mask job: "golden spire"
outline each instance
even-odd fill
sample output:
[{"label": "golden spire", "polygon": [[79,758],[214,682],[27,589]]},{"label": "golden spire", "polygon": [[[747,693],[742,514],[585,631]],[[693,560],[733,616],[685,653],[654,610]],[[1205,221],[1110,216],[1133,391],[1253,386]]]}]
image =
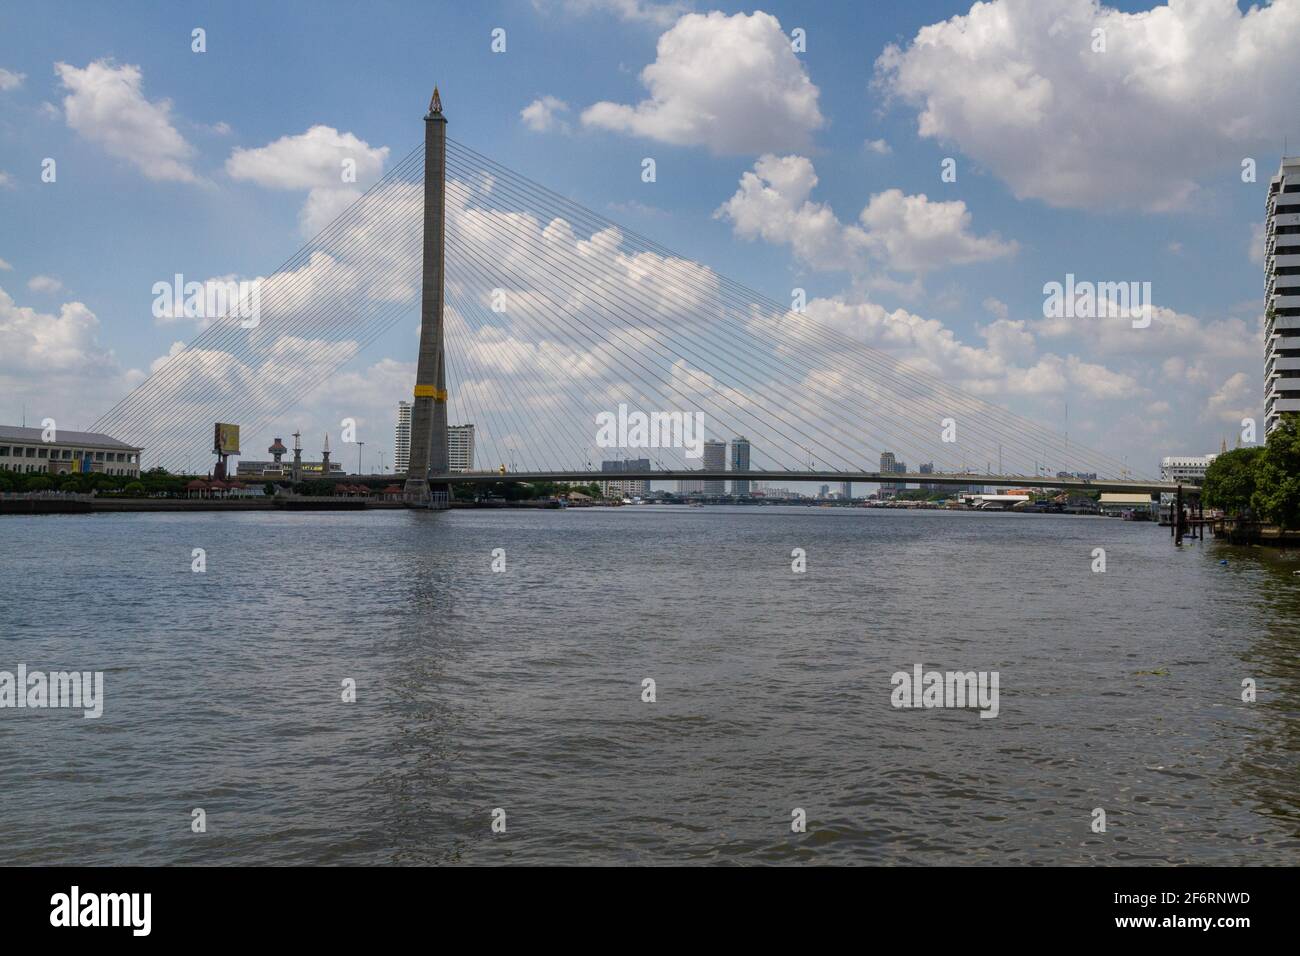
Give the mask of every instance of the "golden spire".
[{"label": "golden spire", "polygon": [[439,92],[437,86],[435,86],[430,103],[429,111],[431,114],[436,113],[441,113],[442,107]]}]

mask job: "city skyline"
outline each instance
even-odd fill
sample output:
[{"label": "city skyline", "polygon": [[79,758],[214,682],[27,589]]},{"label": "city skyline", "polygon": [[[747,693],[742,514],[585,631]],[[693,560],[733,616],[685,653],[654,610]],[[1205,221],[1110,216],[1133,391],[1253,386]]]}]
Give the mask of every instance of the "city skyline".
[{"label": "city skyline", "polygon": [[[630,23],[596,7],[545,22],[533,5],[505,3],[484,15],[504,22],[513,40],[504,54],[491,54],[482,19],[450,14],[449,27],[483,39],[482,50],[461,53],[463,74],[507,84],[520,66],[539,67],[554,55],[534,38],[608,32],[613,50],[666,76],[686,65],[654,49],[657,37],[731,39],[772,51],[774,38],[797,27],[808,35],[807,50],[777,57],[769,80],[801,93],[784,141],[730,113],[723,128],[668,133],[634,119],[618,105],[636,97],[639,80],[612,72],[584,112],[562,69],[544,70],[556,86],[519,93],[508,111],[465,82],[443,84],[455,92],[457,136],[501,150],[505,158],[564,189],[575,147],[590,158],[578,197],[712,265],[739,275],[776,299],[805,287],[809,313],[832,325],[1059,429],[1069,400],[1071,434],[1129,457],[1135,469],[1153,474],[1161,454],[1203,454],[1234,438],[1244,416],[1262,421],[1262,302],[1234,311],[1260,284],[1263,195],[1276,162],[1264,148],[1287,124],[1260,105],[1239,141],[1259,173],[1247,184],[1239,161],[1225,168],[1198,157],[1105,154],[1113,183],[1045,180],[962,128],[969,105],[927,92],[924,51],[907,39],[929,24],[946,40],[959,22],[997,33],[998,26],[957,3],[928,16],[896,9],[854,30],[876,55],[869,71],[843,53],[835,34],[841,7],[810,14],[774,5],[770,14],[727,10]],[[244,54],[223,43],[167,56],[132,41],[126,26],[105,25],[105,50],[55,35],[1,63],[9,145],[0,203],[35,239],[28,249],[0,248],[0,330],[19,346],[17,366],[6,366],[0,419],[18,421],[24,409],[81,424],[181,345],[198,323],[171,315],[140,322],[142,290],[195,262],[194,276],[256,276],[408,148],[410,109],[339,91],[319,115],[293,120],[263,88],[255,105],[235,85],[221,93],[195,87],[195,73]],[[108,270],[49,241],[70,236],[58,224],[105,186],[104,209],[127,202],[148,221],[154,204],[198,199],[196,221],[218,215],[210,200],[222,195],[259,222],[253,260],[229,254],[220,229],[193,236],[176,262],[174,237],[151,249],[147,227],[131,242],[133,268]],[[305,400],[303,432],[314,435],[352,417],[373,461],[390,459],[391,403],[409,393],[414,315]],[[1145,339],[1125,331],[1128,320],[1064,321],[1044,316],[1042,286],[1074,276],[1095,281],[1150,281],[1154,314]],[[1197,16],[1160,7],[1156,27],[1244,41],[1295,16],[1294,2],[1245,13],[1217,2]],[[1124,14],[1061,1],[1038,14],[1007,4],[1010,17],[1055,17],[1065,35],[1096,21],[1130,40],[1134,22]],[[1186,268],[1208,245],[1192,228],[1198,217],[1234,227],[1243,239],[1238,260],[1212,242],[1218,272]],[[107,120],[141,116],[159,138],[142,136],[132,152],[108,136]],[[1154,115],[1143,120],[1154,142],[1195,134],[1186,117]],[[344,154],[359,160],[356,187],[327,182],[321,165]],[[648,184],[619,168],[648,154],[676,173]],[[865,103],[887,111],[869,122],[846,94],[867,73],[873,82]],[[700,107],[684,90],[656,88],[660,112]],[[1113,47],[1085,62],[1084,77],[1124,68]],[[1296,68],[1266,52],[1249,68],[1270,77]],[[1047,78],[1056,70],[1049,46],[1021,52]],[[57,182],[40,182],[40,161],[49,153],[64,158]],[[950,146],[917,127],[922,114],[947,125]],[[719,96],[747,77],[721,76],[700,95]],[[299,54],[291,67],[311,76],[322,68]],[[1125,213],[1106,189],[1135,192]],[[942,178],[947,158],[955,159],[955,180]],[[859,206],[861,225],[845,225]],[[220,37],[219,17],[205,28]]]}]

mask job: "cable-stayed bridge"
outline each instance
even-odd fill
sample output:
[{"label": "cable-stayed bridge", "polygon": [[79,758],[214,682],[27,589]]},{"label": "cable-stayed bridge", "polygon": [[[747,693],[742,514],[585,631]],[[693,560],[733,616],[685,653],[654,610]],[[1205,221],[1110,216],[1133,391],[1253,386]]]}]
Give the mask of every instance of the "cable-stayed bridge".
[{"label": "cable-stayed bridge", "polygon": [[[437,91],[425,120],[425,140],[275,271],[260,281],[257,315],[211,315],[195,338],[93,425],[144,448],[144,465],[181,470],[194,452],[209,448],[213,421],[239,423],[248,437],[259,439],[304,398],[419,307],[420,332],[414,388],[408,496],[414,501],[443,498],[450,483],[489,479],[583,481],[609,479],[844,481],[1009,486],[1029,484],[1156,493],[1177,487],[1131,471],[1120,461],[952,385],[924,368],[870,347],[832,315],[814,316],[763,296],[596,213],[448,137]],[[689,428],[628,445],[612,444],[598,423],[628,412],[686,422]],[[451,472],[448,426],[474,423],[476,469]],[[748,441],[750,461],[704,468],[699,443]],[[602,461],[651,461],[651,467],[605,473]]]}]

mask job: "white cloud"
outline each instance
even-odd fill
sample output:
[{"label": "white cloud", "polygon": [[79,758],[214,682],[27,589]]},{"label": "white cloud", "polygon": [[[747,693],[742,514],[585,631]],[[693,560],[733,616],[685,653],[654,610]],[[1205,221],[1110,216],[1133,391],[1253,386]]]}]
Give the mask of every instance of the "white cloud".
[{"label": "white cloud", "polygon": [[[137,377],[123,372],[111,351],[99,343],[100,324],[94,313],[81,302],[64,303],[56,312],[40,312],[33,308],[18,306],[7,292],[0,287],[0,404],[15,416],[21,403],[27,405],[29,417],[53,416],[64,427],[83,427],[96,408],[106,407],[135,382]],[[17,420],[0,413],[0,420]]]},{"label": "white cloud", "polygon": [[558,114],[569,111],[568,104],[554,96],[546,95],[535,100],[521,111],[520,115],[526,126],[536,132],[546,132],[556,129],[567,129],[567,124],[562,120],[558,118]]},{"label": "white cloud", "polygon": [[811,143],[811,134],[825,124],[818,106],[819,91],[806,74],[777,18],[765,13],[726,15],[716,11],[704,15],[688,13],[658,39],[656,61],[642,70],[641,79],[651,96],[634,106],[599,101],[582,113],[582,123],[592,127],[624,132],[676,145],[703,145],[715,154],[758,153],[774,149],[807,149]]},{"label": "white cloud", "polygon": [[[314,235],[357,199],[366,185],[381,176],[389,151],[388,147],[373,147],[350,132],[344,133],[326,125],[315,125],[302,134],[283,137],[263,147],[251,149],[235,148],[225,164],[226,173],[235,179],[254,182],[268,188],[310,191],[300,215],[300,229],[304,235]],[[354,178],[352,182],[345,181],[345,172]]]},{"label": "white cloud", "polygon": [[62,282],[56,278],[45,275],[35,275],[27,283],[27,288],[31,291],[43,294],[55,294],[62,290]]},{"label": "white cloud", "polygon": [[0,188],[14,188],[14,182],[12,176],[6,171],[0,169]]},{"label": "white cloud", "polygon": [[[1129,15],[1091,0],[993,0],[973,5],[967,14],[923,27],[905,47],[889,45],[876,62],[876,82],[882,89],[919,109],[918,134],[957,147],[1007,183],[1018,198],[1035,198],[1059,207],[1168,209],[1184,206],[1205,175],[1239,186],[1237,159],[1274,144],[1279,131],[1294,122],[1294,98],[1281,92],[1300,88],[1300,59],[1295,56],[1295,38],[1300,35],[1300,2],[1286,0],[1241,10],[1236,0],[1180,1]],[[1105,30],[1106,52],[1093,52],[1093,29]]]},{"label": "white cloud", "polygon": [[26,74],[14,72],[0,67],[0,92],[7,92],[16,89],[22,85],[26,77]]},{"label": "white cloud", "polygon": [[[566,14],[581,15],[600,12],[612,14],[625,21],[646,23],[665,28],[690,8],[690,4],[679,0],[660,2],[653,0],[559,0],[559,5]],[[533,0],[534,7],[541,12],[549,14],[555,5],[554,0]]]},{"label": "white cloud", "polygon": [[984,300],[982,304],[985,310],[999,319],[1004,320],[1008,319],[1009,311],[1007,305],[1000,300],[994,297],[989,297]]},{"label": "white cloud", "polygon": [[888,155],[892,153],[892,149],[888,142],[883,139],[876,139],[874,140],[869,140],[864,143],[864,147],[869,151],[881,155]]},{"label": "white cloud", "polygon": [[992,260],[1014,255],[1018,248],[1015,242],[1003,242],[996,234],[980,237],[970,233],[971,216],[962,200],[931,202],[924,194],[905,195],[897,188],[873,196],[859,217],[873,252],[893,269],[912,272],[924,272],[950,265],[958,265]]},{"label": "white cloud", "polygon": [[1016,242],[1004,242],[995,235],[981,237],[970,233],[971,216],[963,201],[931,201],[923,194],[907,196],[895,188],[872,196],[859,217],[860,225],[844,225],[830,208],[809,198],[818,181],[812,162],[801,156],[778,157],[768,154],[757,160],[753,170],[742,175],[737,193],[714,213],[716,217],[730,220],[737,237],[790,244],[796,256],[807,265],[818,270],[860,270],[871,258],[891,269],[922,274],[945,266],[974,263],[1016,254]]},{"label": "white cloud", "polygon": [[1243,372],[1238,372],[1229,376],[1209,398],[1206,403],[1206,413],[1212,420],[1237,426],[1243,418],[1257,415],[1256,390],[1250,376]]},{"label": "white cloud", "polygon": [[99,320],[83,303],[73,302],[62,305],[58,313],[42,313],[32,308],[17,306],[6,290],[0,289],[0,376],[22,376],[37,379],[48,370],[59,371],[83,371],[93,367],[103,368],[113,366],[112,353],[98,345]]},{"label": "white cloud", "polygon": [[5,260],[0,258],[0,271],[12,271],[13,268],[12,265]]},{"label": "white cloud", "polygon": [[133,65],[116,66],[111,60],[100,59],[81,69],[62,62],[55,64],[55,70],[68,94],[63,101],[64,114],[69,127],[113,156],[131,163],[149,179],[164,181],[196,182],[199,178],[190,165],[195,150],[171,124],[171,103],[166,100],[151,102],[143,96],[141,68]]},{"label": "white cloud", "polygon": [[389,152],[388,147],[374,148],[351,133],[343,133],[326,125],[315,125],[302,134],[283,137],[263,147],[253,149],[235,148],[225,164],[226,171],[232,178],[251,181],[268,188],[289,189],[306,189],[343,186],[344,161],[350,160],[354,162],[357,182],[364,183],[380,176]]},{"label": "white cloud", "polygon": [[1250,223],[1251,236],[1247,249],[1249,260],[1256,265],[1263,266],[1265,261],[1266,237],[1265,222]]}]

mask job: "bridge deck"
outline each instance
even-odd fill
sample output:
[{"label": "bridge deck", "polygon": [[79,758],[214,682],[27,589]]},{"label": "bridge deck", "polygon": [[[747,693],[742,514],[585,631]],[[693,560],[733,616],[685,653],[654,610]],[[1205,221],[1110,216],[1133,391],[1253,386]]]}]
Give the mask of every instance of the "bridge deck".
[{"label": "bridge deck", "polygon": [[[755,471],[657,470],[650,469],[613,472],[594,471],[538,472],[462,472],[430,476],[430,482],[450,484],[487,481],[537,481],[580,482],[628,480],[749,481],[849,482],[1014,487],[1048,487],[1066,490],[1142,493],[1176,493],[1178,483],[1152,480],[1055,478],[1018,475],[954,474],[811,471]],[[1184,494],[1195,494],[1197,486],[1183,485]]]}]

